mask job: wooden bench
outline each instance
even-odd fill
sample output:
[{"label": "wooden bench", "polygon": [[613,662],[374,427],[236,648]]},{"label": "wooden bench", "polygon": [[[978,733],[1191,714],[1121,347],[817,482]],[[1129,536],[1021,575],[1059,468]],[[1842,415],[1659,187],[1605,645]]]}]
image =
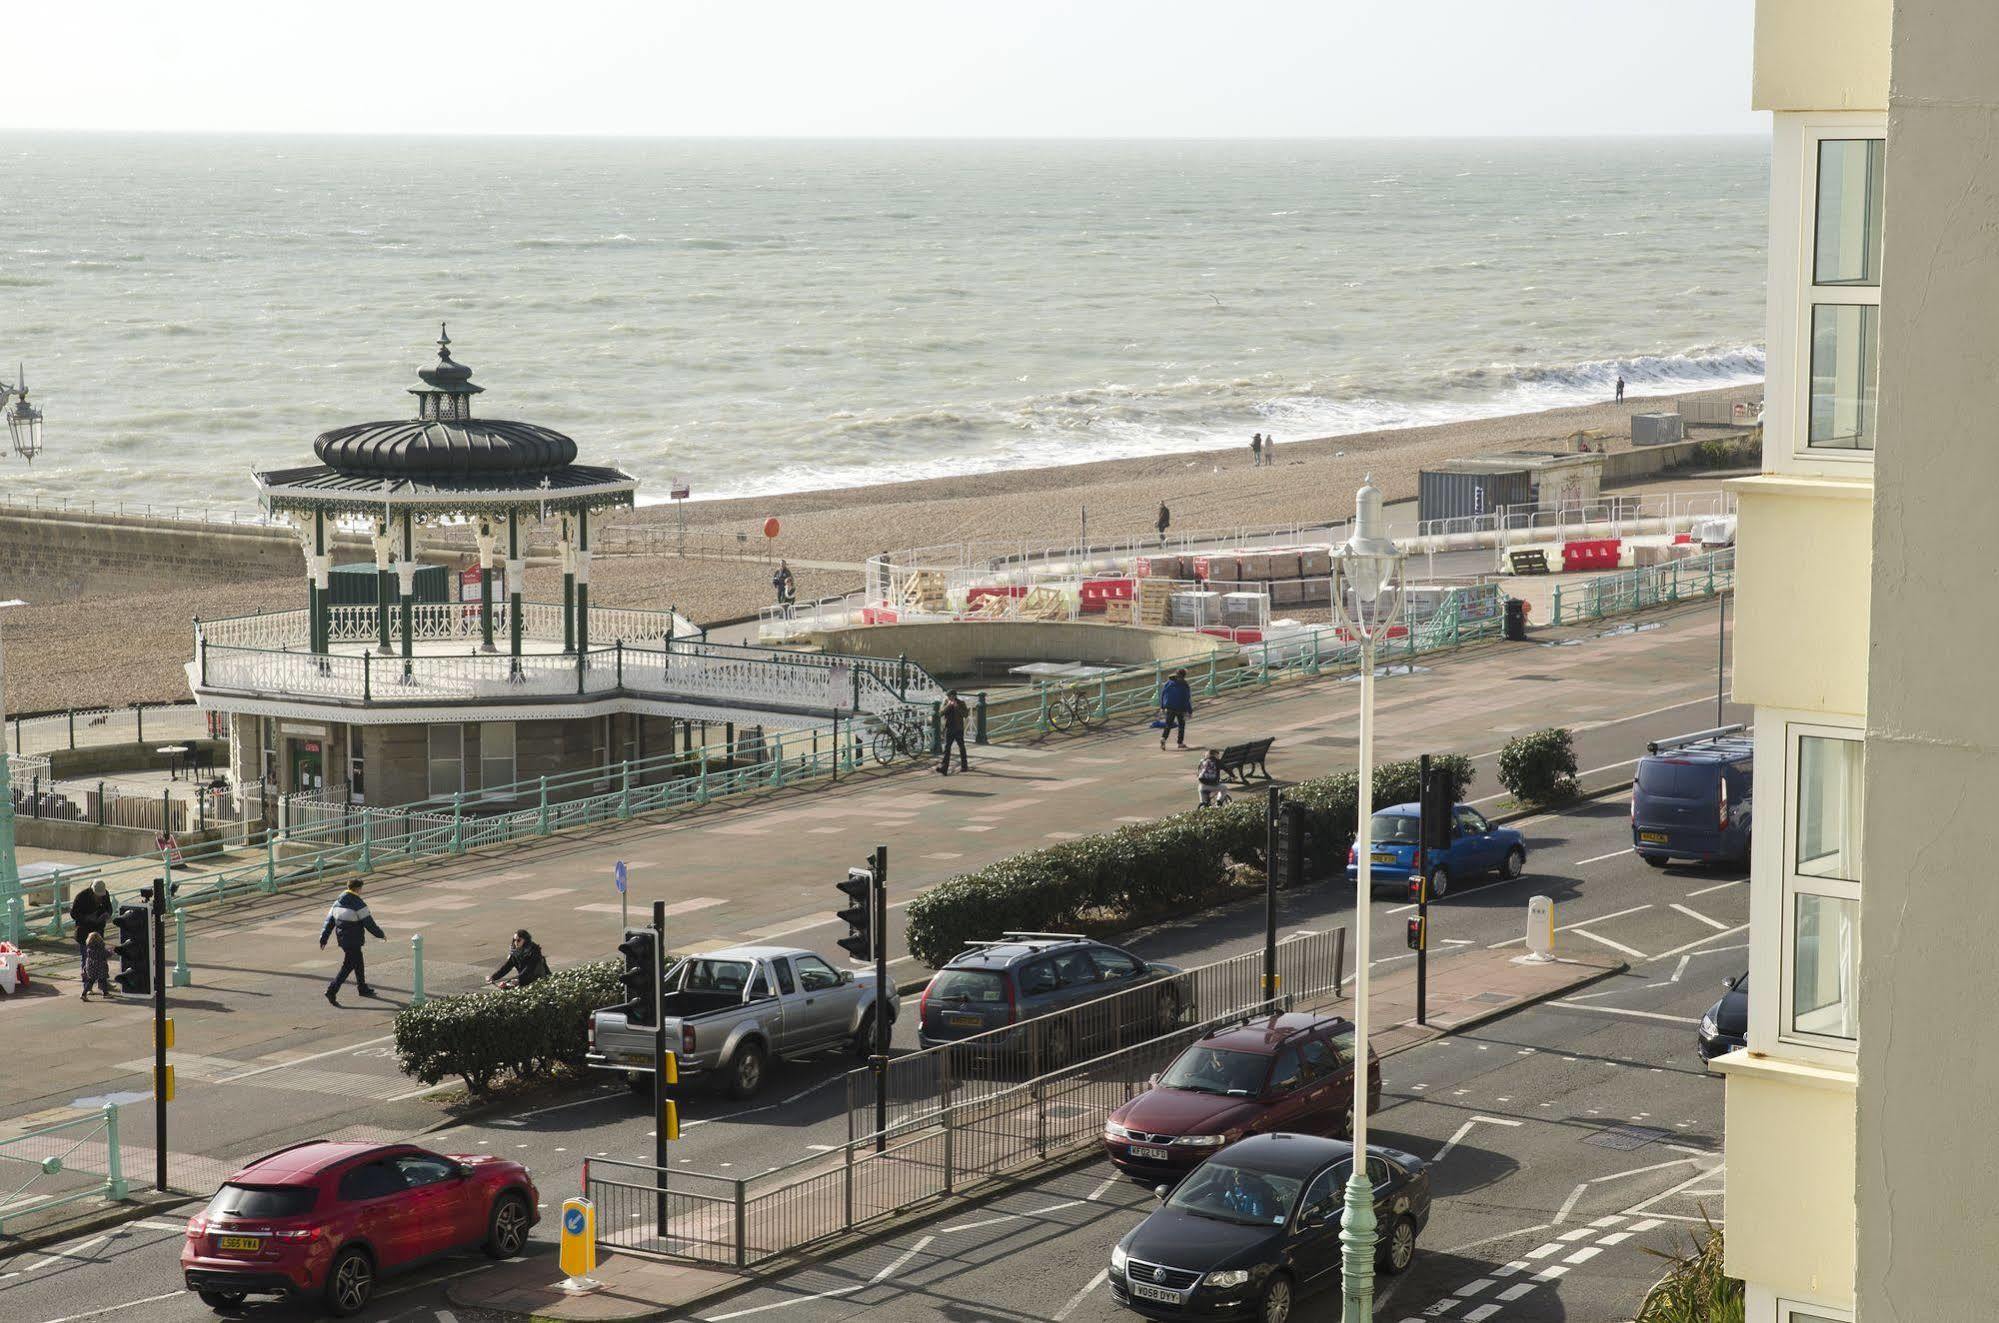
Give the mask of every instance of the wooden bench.
[{"label": "wooden bench", "polygon": [[1272,779],[1265,766],[1267,755],[1274,742],[1273,737],[1225,747],[1221,750],[1220,765],[1224,777],[1246,785],[1252,773],[1266,780]]}]

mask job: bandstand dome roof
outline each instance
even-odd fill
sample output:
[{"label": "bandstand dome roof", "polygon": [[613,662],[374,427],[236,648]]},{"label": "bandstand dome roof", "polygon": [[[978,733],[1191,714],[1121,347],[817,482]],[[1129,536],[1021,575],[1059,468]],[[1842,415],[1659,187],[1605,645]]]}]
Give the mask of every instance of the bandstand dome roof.
[{"label": "bandstand dome roof", "polygon": [[341,475],[374,478],[414,478],[434,481],[483,477],[539,477],[574,463],[579,449],[569,436],[536,424],[495,419],[466,418],[453,420],[408,420],[354,424],[323,432],[314,442],[314,453],[326,465]]}]

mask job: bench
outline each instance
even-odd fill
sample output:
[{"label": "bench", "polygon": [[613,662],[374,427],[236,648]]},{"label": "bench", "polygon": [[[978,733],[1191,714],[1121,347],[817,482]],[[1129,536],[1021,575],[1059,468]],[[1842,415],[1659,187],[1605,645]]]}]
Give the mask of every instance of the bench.
[{"label": "bench", "polygon": [[1273,737],[1225,747],[1221,750],[1220,765],[1224,777],[1246,785],[1252,772],[1266,781],[1272,779],[1265,766],[1265,760],[1274,741]]}]

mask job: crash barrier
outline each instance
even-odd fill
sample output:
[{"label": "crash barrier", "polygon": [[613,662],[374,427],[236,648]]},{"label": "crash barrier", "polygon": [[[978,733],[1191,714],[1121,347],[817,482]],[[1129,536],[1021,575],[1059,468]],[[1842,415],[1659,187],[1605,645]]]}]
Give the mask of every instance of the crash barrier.
[{"label": "crash barrier", "polygon": [[1193,1022],[1063,1067],[994,1082],[987,1089],[953,1085],[934,1106],[911,1112],[882,1131],[856,1135],[837,1148],[756,1175],[729,1176],[597,1158],[585,1161],[584,1194],[597,1207],[599,1244],[621,1252],[747,1268],[924,1203],[954,1200],[976,1193],[981,1182],[1000,1176],[1018,1176],[1101,1142],[1106,1117],[1137,1095],[1186,1048],[1222,1024],[1255,1014],[1292,1010],[1328,1012],[1342,1002],[1331,967],[1315,976],[1316,989],[1252,1001],[1232,1015]]},{"label": "crash barrier", "polygon": [[1735,548],[1726,548],[1714,552],[1629,571],[1599,576],[1578,584],[1555,586],[1551,624],[1559,625],[1580,623],[1686,601],[1709,598],[1734,589]]}]

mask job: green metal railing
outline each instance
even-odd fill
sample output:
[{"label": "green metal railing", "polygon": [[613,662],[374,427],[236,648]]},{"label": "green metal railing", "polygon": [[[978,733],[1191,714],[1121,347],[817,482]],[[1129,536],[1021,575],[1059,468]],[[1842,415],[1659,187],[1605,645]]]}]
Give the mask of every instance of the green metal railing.
[{"label": "green metal railing", "polygon": [[1682,602],[1713,597],[1734,588],[1735,549],[1729,548],[1655,566],[1595,577],[1575,585],[1556,585],[1551,623],[1557,625],[1582,623]]},{"label": "green metal railing", "polygon": [[97,1112],[29,1130],[0,1140],[0,1232],[12,1219],[81,1200],[100,1197],[122,1201],[129,1191],[123,1176],[117,1105],[108,1103]]}]

